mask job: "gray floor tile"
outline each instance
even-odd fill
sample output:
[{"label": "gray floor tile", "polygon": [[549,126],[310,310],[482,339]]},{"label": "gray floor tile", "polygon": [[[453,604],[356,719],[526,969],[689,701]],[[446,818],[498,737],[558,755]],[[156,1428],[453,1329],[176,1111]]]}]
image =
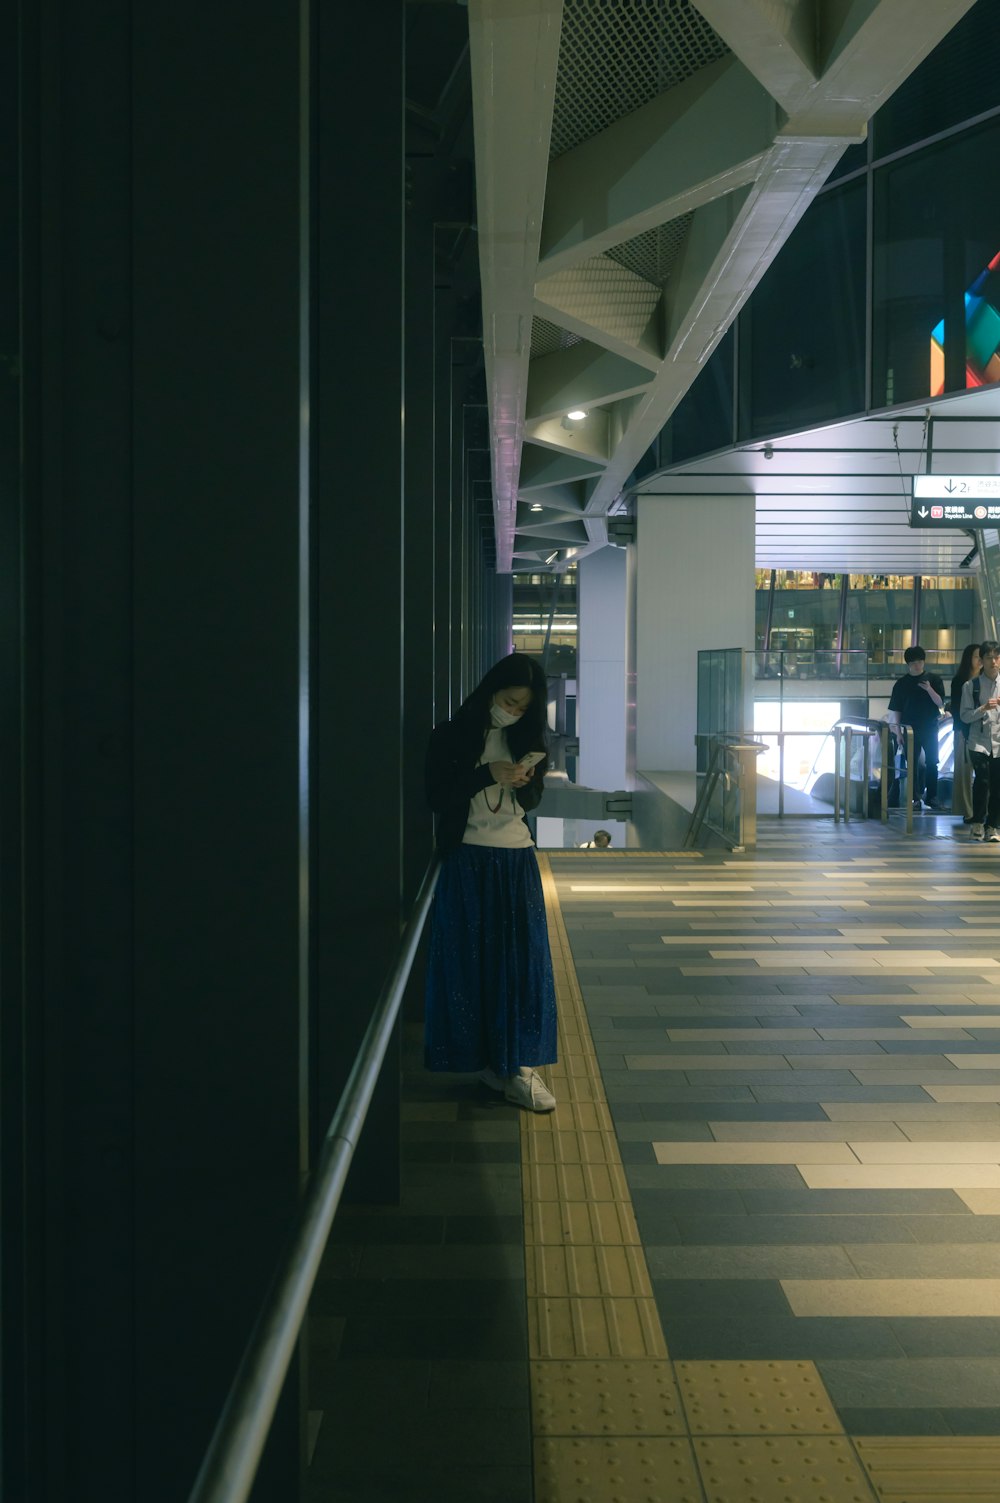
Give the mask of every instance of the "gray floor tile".
[{"label": "gray floor tile", "polygon": [[848,1359],[819,1360],[820,1375],[837,1408],[885,1407],[944,1408],[957,1405],[970,1409],[996,1409],[1000,1404],[1000,1358],[909,1358],[868,1361]]},{"label": "gray floor tile", "polygon": [[899,1407],[895,1408],[838,1408],[838,1416],[847,1434],[860,1437],[871,1436],[949,1436],[960,1433],[952,1429],[945,1412],[941,1409]]},{"label": "gray floor tile", "polygon": [[[743,1199],[748,1213],[756,1215],[787,1214],[823,1214],[950,1215],[970,1220],[974,1219],[963,1201],[951,1190],[822,1190],[805,1188],[801,1190],[789,1189],[749,1189],[744,1192]],[[956,1226],[963,1224],[956,1220]]]},{"label": "gray floor tile", "polygon": [[[853,1267],[861,1277],[870,1279],[947,1278],[1000,1278],[1000,1244],[949,1241],[941,1244],[847,1245],[843,1250]],[[954,1234],[956,1238],[962,1233],[958,1226]]]},{"label": "gray floor tile", "polygon": [[644,1249],[651,1278],[668,1280],[705,1279],[853,1278],[858,1276],[856,1268],[841,1247],[785,1244],[773,1246],[704,1245],[694,1246],[668,1246],[649,1244]]},{"label": "gray floor tile", "polygon": [[909,1356],[917,1358],[939,1357],[996,1357],[1000,1352],[1000,1318],[973,1317],[959,1318],[914,1317],[910,1318],[892,1318],[888,1322],[903,1351]]},{"label": "gray floor tile", "polygon": [[[649,1235],[646,1240],[710,1245],[741,1244],[835,1244],[871,1242],[893,1243],[915,1238],[909,1222],[921,1227],[936,1218],[905,1218],[882,1214],[864,1215],[806,1215],[738,1216],[712,1214],[708,1215],[677,1215],[676,1220],[677,1236],[658,1238]],[[970,1222],[982,1219],[969,1217]]]},{"label": "gray floor tile", "polygon": [[726,1189],[791,1191],[803,1189],[803,1180],[794,1165],[663,1165],[652,1163],[629,1166],[628,1177],[631,1190],[657,1190],[671,1192],[675,1190],[694,1189],[713,1191]]}]

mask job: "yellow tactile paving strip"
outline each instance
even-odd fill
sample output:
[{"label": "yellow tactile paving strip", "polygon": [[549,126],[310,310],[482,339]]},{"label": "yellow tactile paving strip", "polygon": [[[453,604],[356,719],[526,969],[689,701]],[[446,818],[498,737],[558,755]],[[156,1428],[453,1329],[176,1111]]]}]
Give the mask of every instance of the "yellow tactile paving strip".
[{"label": "yellow tactile paving strip", "polygon": [[[809,1361],[670,1362],[651,1287],[548,858],[540,854],[559,1011],[559,1064],[547,1072],[560,1105],[548,1117],[522,1113],[521,1133],[536,1503],[807,1503],[966,1503],[1000,1498],[1000,1443],[993,1439],[856,1438],[845,1436],[815,1365]],[[864,1120],[874,1110],[845,1107],[842,1118]]]},{"label": "yellow tactile paving strip", "polygon": [[1000,1442],[995,1438],[886,1438],[857,1440],[857,1450],[882,1503],[973,1503],[978,1500],[995,1500],[1000,1494]]}]

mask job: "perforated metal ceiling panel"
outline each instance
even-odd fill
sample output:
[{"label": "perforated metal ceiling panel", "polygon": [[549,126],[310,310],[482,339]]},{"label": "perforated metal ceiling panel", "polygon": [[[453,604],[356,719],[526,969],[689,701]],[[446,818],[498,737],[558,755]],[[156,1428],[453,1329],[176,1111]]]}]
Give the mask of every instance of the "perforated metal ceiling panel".
[{"label": "perforated metal ceiling panel", "polygon": [[606,129],[610,124],[688,78],[730,50],[687,0],[565,0],[550,155],[557,156]]},{"label": "perforated metal ceiling panel", "polygon": [[531,359],[563,349],[567,349],[581,342],[583,337],[559,327],[546,319],[534,318],[532,324]]},{"label": "perforated metal ceiling panel", "polygon": [[607,255],[646,280],[661,287],[665,286],[675,266],[693,218],[693,213],[687,213],[676,218],[610,250]]}]

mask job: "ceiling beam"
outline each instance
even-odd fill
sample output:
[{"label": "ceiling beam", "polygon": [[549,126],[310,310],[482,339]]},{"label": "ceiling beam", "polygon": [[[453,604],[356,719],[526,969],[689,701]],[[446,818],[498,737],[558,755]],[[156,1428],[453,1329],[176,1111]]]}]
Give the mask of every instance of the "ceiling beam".
[{"label": "ceiling beam", "polygon": [[806,109],[815,116],[817,103],[822,105],[830,130],[838,120],[854,121],[861,105],[869,118],[905,77],[915,69],[976,0],[824,0],[692,0],[695,7],[737,57],[791,117]]},{"label": "ceiling beam", "polygon": [[645,390],[651,378],[649,369],[587,342],[582,342],[569,348],[538,357],[530,362],[526,406],[527,421],[534,421],[547,417],[559,417],[576,408],[585,409]]},{"label": "ceiling beam", "polygon": [[[541,281],[687,213],[711,199],[753,180],[781,122],[773,99],[752,74],[731,56],[709,65],[676,88],[667,91],[552,162],[545,204],[539,275]],[[732,121],[739,120],[740,130],[734,134]]]},{"label": "ceiling beam", "polygon": [[522,451],[519,482],[519,493],[523,496],[530,491],[532,499],[546,500],[543,495],[535,496],[534,492],[539,492],[549,487],[560,486],[587,479],[600,472],[600,466],[577,455],[562,455],[526,442]]},{"label": "ceiling beam", "polygon": [[561,0],[521,0],[513,7],[508,0],[470,0],[469,14],[479,242],[484,322],[484,353],[492,444],[493,498],[499,572],[509,571],[514,538],[519,460],[522,445],[531,335],[533,293],[539,253],[563,6]]}]

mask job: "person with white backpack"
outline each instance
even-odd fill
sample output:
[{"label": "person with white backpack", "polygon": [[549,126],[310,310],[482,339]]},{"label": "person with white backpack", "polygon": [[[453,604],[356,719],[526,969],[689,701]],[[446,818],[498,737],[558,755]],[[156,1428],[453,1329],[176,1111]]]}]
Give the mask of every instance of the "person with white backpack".
[{"label": "person with white backpack", "polygon": [[973,822],[969,828],[972,839],[1000,843],[1000,643],[991,639],[980,643],[981,673],[967,681],[962,690],[961,719],[968,728],[968,754],[974,770],[973,793]]}]

